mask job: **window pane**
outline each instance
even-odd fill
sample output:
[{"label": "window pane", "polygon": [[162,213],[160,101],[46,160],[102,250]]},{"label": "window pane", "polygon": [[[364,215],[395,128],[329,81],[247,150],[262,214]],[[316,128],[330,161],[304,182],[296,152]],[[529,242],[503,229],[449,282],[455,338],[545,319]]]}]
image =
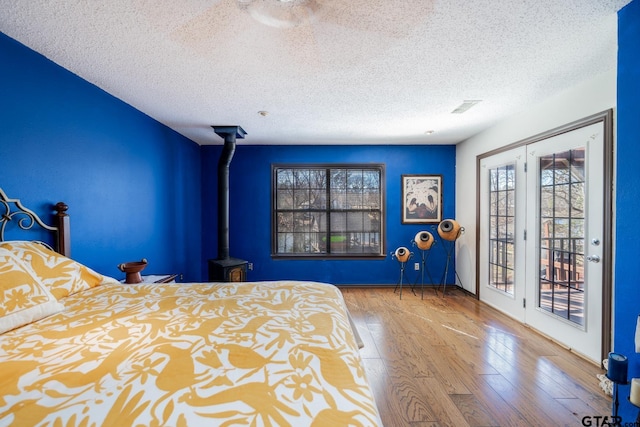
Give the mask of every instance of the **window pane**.
[{"label": "window pane", "polygon": [[507,210],[506,214],[511,217],[515,217],[515,190],[511,189],[512,190],[508,190],[506,195],[507,199]]},{"label": "window pane", "polygon": [[347,204],[346,189],[332,189],[330,194],[331,202],[331,209],[347,209]]},{"label": "window pane", "polygon": [[294,231],[317,231],[317,224],[314,215],[311,213],[294,213]]},{"label": "window pane", "polygon": [[293,250],[293,237],[292,233],[278,233],[278,252],[283,253],[291,253]]},{"label": "window pane", "polygon": [[346,225],[346,221],[347,215],[344,213],[333,213],[331,216],[331,231],[335,232],[336,231],[346,231],[347,227]]},{"label": "window pane", "polygon": [[380,208],[380,194],[379,189],[366,189],[363,194],[363,207],[367,208],[371,210],[376,210]]},{"label": "window pane", "polygon": [[568,220],[565,218],[556,218],[554,222],[554,236],[557,238],[565,238],[569,237]]},{"label": "window pane", "polygon": [[[363,171],[363,188],[367,189],[380,190],[380,174],[376,171]],[[371,193],[379,193],[378,191]]]},{"label": "window pane", "polygon": [[281,232],[289,232],[293,231],[293,213],[281,212],[277,214],[278,230]]},{"label": "window pane", "polygon": [[571,237],[574,239],[582,239],[584,238],[585,226],[585,221],[583,220],[579,220],[575,219],[571,221]]},{"label": "window pane", "polygon": [[347,190],[347,204],[346,209],[363,209],[363,201],[362,194],[361,190]]},{"label": "window pane", "polygon": [[571,151],[560,153],[556,153],[554,156],[554,161],[553,165],[555,174],[555,185],[566,184],[570,182],[570,163]]},{"label": "window pane", "polygon": [[379,250],[380,233],[367,232],[365,233],[352,233],[353,240],[353,244],[350,251],[352,253],[378,253],[380,249]]},{"label": "window pane", "polygon": [[347,169],[336,169],[331,171],[331,189],[338,189],[345,190],[347,187]]},{"label": "window pane", "polygon": [[548,218],[553,216],[554,202],[554,195],[552,187],[542,187],[540,190],[540,214],[542,218]]},{"label": "window pane", "polygon": [[567,184],[563,185],[557,185],[554,190],[554,215],[557,217],[569,217],[569,213],[568,209],[570,200],[570,185]]},{"label": "window pane", "polygon": [[291,209],[293,206],[293,201],[292,192],[287,190],[283,190],[278,192],[276,201],[277,207],[277,209]]},{"label": "window pane", "polygon": [[330,242],[331,253],[347,253],[348,240],[348,236],[345,234],[332,234]]},{"label": "window pane", "polygon": [[490,243],[489,258],[489,262],[494,265],[497,261],[497,248],[498,242],[494,240],[490,240],[489,245]]},{"label": "window pane", "polygon": [[312,245],[313,237],[311,233],[297,232],[293,234],[293,252],[298,253],[310,253],[312,250]]},{"label": "window pane", "polygon": [[322,169],[313,169],[309,171],[310,177],[310,187],[315,188],[319,188],[323,189],[326,188],[326,170]]},{"label": "window pane", "polygon": [[503,191],[498,191],[497,193],[496,191],[497,201],[497,215],[504,216],[506,215],[505,193],[504,191]]},{"label": "window pane", "polygon": [[294,187],[293,180],[293,171],[289,170],[277,170],[277,187],[279,190],[290,189]]},{"label": "window pane", "polygon": [[363,187],[363,180],[362,171],[347,170],[347,188],[354,190],[361,190]]},{"label": "window pane", "polygon": [[496,169],[491,169],[489,172],[489,176],[490,180],[489,189],[490,192],[495,192],[497,189],[497,182],[498,170]]},{"label": "window pane", "polygon": [[497,223],[497,216],[493,215],[489,217],[489,231],[490,235],[489,238],[492,239],[496,239],[497,237],[498,230]]},{"label": "window pane", "polygon": [[363,231],[370,232],[379,233],[381,232],[380,227],[380,223],[379,214],[376,212],[367,212],[363,219],[364,226],[363,224]]},{"label": "window pane", "polygon": [[543,187],[553,185],[554,181],[553,169],[552,165],[545,162],[541,162],[540,168],[540,186]]},{"label": "window pane", "polygon": [[497,212],[498,206],[498,192],[496,191],[491,191],[489,195],[490,199],[489,200],[490,204],[489,211],[490,212],[494,214]]},{"label": "window pane", "polygon": [[360,231],[364,229],[364,212],[354,212],[352,213],[347,213],[347,231]]},{"label": "window pane", "polygon": [[309,184],[309,171],[305,169],[294,170],[294,186],[297,188],[308,188]]},{"label": "window pane", "polygon": [[305,189],[295,190],[294,195],[294,200],[293,209],[308,209],[310,206],[310,195],[308,189],[304,188]]},{"label": "window pane", "polygon": [[571,182],[574,183],[581,182],[579,183],[584,183],[585,179],[585,150],[573,150],[571,153]]},{"label": "window pane", "polygon": [[584,218],[585,214],[585,183],[577,183],[571,185],[571,218]]}]

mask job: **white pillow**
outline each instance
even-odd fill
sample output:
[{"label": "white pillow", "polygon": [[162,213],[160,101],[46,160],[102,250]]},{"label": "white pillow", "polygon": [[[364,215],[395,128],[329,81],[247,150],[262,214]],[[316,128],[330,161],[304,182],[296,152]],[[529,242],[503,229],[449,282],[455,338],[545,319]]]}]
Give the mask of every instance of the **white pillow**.
[{"label": "white pillow", "polygon": [[59,300],[69,295],[107,283],[115,282],[115,280],[98,273],[87,267],[46,247],[39,242],[27,241],[7,241],[0,243],[0,247],[10,251],[41,281],[55,297]]},{"label": "white pillow", "polygon": [[0,333],[20,327],[64,310],[64,305],[58,302],[47,288],[35,275],[30,268],[26,266],[10,251],[0,246]]}]

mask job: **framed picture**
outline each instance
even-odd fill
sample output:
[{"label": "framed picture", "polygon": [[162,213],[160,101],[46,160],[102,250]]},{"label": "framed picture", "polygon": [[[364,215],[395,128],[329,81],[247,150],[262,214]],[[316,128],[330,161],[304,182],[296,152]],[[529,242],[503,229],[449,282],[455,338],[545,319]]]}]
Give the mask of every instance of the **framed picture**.
[{"label": "framed picture", "polygon": [[433,224],[442,222],[442,175],[401,175],[402,183],[402,224]]}]

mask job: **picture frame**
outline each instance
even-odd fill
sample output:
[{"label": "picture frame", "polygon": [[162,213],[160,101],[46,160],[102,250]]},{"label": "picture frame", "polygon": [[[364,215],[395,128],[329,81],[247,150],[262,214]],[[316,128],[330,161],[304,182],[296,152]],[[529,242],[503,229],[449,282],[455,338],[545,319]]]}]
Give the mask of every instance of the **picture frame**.
[{"label": "picture frame", "polygon": [[402,224],[436,224],[441,222],[443,218],[442,213],[442,194],[443,182],[442,175],[406,174],[401,176],[401,183],[402,213],[401,211]]}]

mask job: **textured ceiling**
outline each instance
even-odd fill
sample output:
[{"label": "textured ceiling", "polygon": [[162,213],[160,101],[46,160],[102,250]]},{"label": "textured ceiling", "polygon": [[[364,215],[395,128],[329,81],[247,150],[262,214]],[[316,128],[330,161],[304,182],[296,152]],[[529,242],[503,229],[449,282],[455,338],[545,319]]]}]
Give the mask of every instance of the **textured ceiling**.
[{"label": "textured ceiling", "polygon": [[[456,144],[499,120],[578,83],[614,68],[617,54],[617,12],[628,0],[183,0],[0,0],[0,31],[200,144],[221,144],[210,125],[240,125],[248,132],[243,144]],[[483,100],[463,114],[450,113],[466,100]]]}]

